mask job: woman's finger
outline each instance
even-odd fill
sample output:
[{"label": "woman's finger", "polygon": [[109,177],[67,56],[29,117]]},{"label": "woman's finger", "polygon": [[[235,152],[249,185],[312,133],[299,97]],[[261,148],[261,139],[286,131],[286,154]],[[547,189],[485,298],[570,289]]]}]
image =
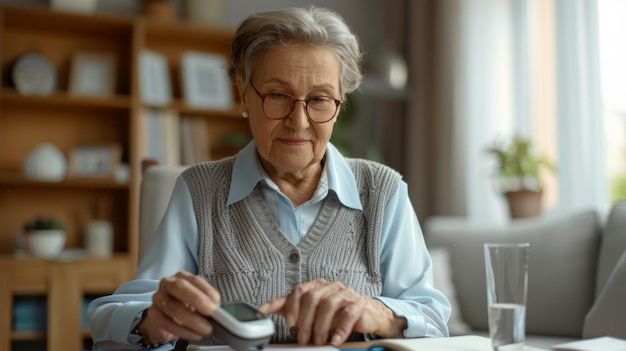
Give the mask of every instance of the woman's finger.
[{"label": "woman's finger", "polygon": [[[320,343],[325,343],[328,336],[328,328],[325,335],[321,335],[313,330],[314,322],[320,317],[319,308],[323,301],[325,301],[328,297],[338,293],[345,288],[342,284],[337,282],[331,283],[324,280],[318,280],[308,287],[313,287],[302,293],[300,297],[299,308],[299,313],[296,320],[296,326],[298,329],[298,343],[305,344],[309,342],[312,336],[315,337],[314,342],[318,341],[319,338],[324,340]],[[333,316],[336,312],[332,311]]]},{"label": "woman's finger", "polygon": [[179,326],[184,327],[197,334],[202,335],[210,335],[213,331],[213,327],[206,317],[191,310],[185,303],[175,299],[168,298],[161,301],[156,304],[157,308],[162,314],[170,319]]},{"label": "woman's finger", "polygon": [[179,271],[176,275],[189,281],[196,287],[207,295],[213,302],[218,303],[221,298],[220,293],[210,284],[202,277],[185,271]]},{"label": "woman's finger", "polygon": [[173,276],[164,278],[160,281],[158,293],[165,293],[171,298],[181,301],[186,308],[193,312],[197,311],[200,315],[210,316],[215,310],[220,298],[219,293],[207,282],[201,277],[193,275],[187,272],[180,272]]},{"label": "woman's finger", "polygon": [[338,314],[335,317],[332,337],[330,343],[333,345],[338,347],[346,341],[353,331],[356,324],[363,315],[364,305],[357,303],[350,303],[340,310]]},{"label": "woman's finger", "polygon": [[303,296],[311,291],[315,290],[328,284],[327,280],[321,279],[317,279],[306,283],[297,285],[290,293],[286,295],[286,300],[283,309],[283,315],[288,326],[298,326],[301,313],[302,302],[301,300]]},{"label": "woman's finger", "polygon": [[[303,323],[299,328],[307,328],[309,321],[311,324],[310,329],[313,343],[317,345],[327,344],[330,333],[338,323],[337,320],[345,308],[351,304],[358,302],[360,295],[339,282],[329,283],[322,288],[318,289],[309,295],[313,300],[307,302],[308,296],[303,298],[303,305],[315,306],[315,311],[311,310],[301,311],[301,316],[307,319],[302,319]],[[317,297],[312,296],[317,295]]]},{"label": "woman's finger", "polygon": [[284,308],[287,298],[286,296],[281,296],[281,297],[268,301],[262,305],[258,308],[261,312],[267,315],[272,314],[283,314]]}]

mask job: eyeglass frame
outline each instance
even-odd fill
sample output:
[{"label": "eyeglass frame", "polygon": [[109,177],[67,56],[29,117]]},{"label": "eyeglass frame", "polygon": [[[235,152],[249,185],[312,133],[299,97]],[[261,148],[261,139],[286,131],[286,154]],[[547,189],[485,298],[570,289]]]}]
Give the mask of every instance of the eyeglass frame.
[{"label": "eyeglass frame", "polygon": [[[336,116],[337,112],[343,101],[334,98],[330,96],[324,95],[314,96],[307,99],[297,99],[293,96],[288,94],[282,94],[291,98],[291,107],[289,111],[285,116],[281,117],[271,117],[266,113],[264,103],[266,98],[270,93],[263,94],[259,92],[252,82],[250,83],[254,91],[261,100],[261,104],[262,110],[265,116],[270,119],[275,120],[281,120],[287,118],[294,110],[297,102],[305,102],[305,111],[308,119],[313,122],[319,124],[326,123],[330,121]],[[323,121],[319,122],[312,119],[309,114],[308,105],[309,101],[314,98],[318,98],[321,97],[329,98],[335,102],[335,111],[328,120]]]}]

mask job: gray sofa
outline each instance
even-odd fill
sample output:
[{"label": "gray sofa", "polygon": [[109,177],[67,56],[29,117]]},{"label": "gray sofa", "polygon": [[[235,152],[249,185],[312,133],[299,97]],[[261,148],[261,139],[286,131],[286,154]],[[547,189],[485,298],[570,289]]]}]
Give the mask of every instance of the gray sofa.
[{"label": "gray sofa", "polygon": [[[606,221],[593,211],[583,211],[557,218],[516,220],[505,226],[491,227],[473,225],[460,218],[442,217],[429,218],[424,223],[425,239],[433,258],[435,274],[442,273],[448,277],[435,279],[453,303],[453,314],[449,326],[453,335],[466,334],[488,335],[488,326],[483,244],[487,242],[530,242],[529,282],[527,300],[526,331],[526,345],[549,349],[556,344],[583,338],[610,336],[626,339],[626,203],[616,203],[612,208]],[[445,278],[452,285],[446,286]]]}]

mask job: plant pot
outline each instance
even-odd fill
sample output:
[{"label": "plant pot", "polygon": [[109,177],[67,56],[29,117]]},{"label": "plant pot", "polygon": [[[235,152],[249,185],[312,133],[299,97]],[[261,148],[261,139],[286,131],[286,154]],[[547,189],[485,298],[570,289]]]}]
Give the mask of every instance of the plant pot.
[{"label": "plant pot", "polygon": [[511,218],[527,218],[540,216],[542,209],[542,191],[537,191],[522,190],[518,191],[514,191],[505,193],[509,208]]},{"label": "plant pot", "polygon": [[62,252],[65,246],[66,236],[65,230],[53,229],[48,230],[36,230],[26,234],[27,238],[27,246],[31,254],[44,258],[49,258],[57,256]]}]

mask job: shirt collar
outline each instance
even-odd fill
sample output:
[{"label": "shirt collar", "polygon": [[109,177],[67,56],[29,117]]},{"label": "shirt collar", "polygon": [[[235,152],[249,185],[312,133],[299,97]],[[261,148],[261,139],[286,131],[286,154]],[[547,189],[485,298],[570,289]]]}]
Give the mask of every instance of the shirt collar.
[{"label": "shirt collar", "polygon": [[[344,206],[359,210],[362,210],[359,194],[353,173],[343,157],[331,143],[327,143],[326,160],[324,169],[328,182],[328,189],[336,194],[339,200]],[[258,157],[255,141],[253,139],[249,144],[244,147],[237,155],[234,163],[230,189],[227,202],[227,206],[242,200],[249,195],[256,186],[258,182],[264,179],[264,173]]]}]

